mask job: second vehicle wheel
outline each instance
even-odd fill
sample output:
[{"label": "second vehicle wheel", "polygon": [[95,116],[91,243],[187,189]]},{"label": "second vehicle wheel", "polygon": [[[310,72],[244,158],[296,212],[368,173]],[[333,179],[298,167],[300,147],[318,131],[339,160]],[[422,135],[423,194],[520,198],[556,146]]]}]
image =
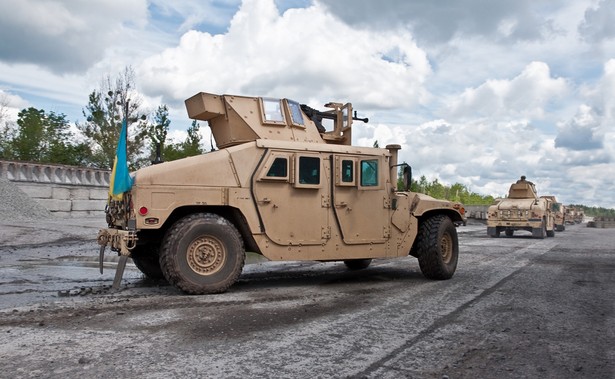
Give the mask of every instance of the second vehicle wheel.
[{"label": "second vehicle wheel", "polygon": [[437,215],[429,218],[422,223],[419,227],[418,238],[417,242],[419,266],[424,276],[430,279],[442,280],[451,278],[456,270],[458,259],[458,236],[454,225],[450,218],[444,215]]},{"label": "second vehicle wheel", "polygon": [[245,262],[245,253],[242,239],[235,227],[226,219],[215,214],[203,213],[197,213],[183,218],[176,222],[166,233],[161,250],[160,261],[163,274],[170,283],[187,293],[192,294],[220,293],[226,291],[239,277]]},{"label": "second vehicle wheel", "polygon": [[348,269],[353,270],[358,270],[367,268],[371,263],[372,259],[354,259],[350,260],[344,260],[344,264],[346,265]]},{"label": "second vehicle wheel", "polygon": [[514,232],[512,229],[507,229],[505,230],[505,234],[508,238],[509,237],[513,236]]},{"label": "second vehicle wheel", "polygon": [[146,278],[155,280],[164,279],[164,276],[160,267],[160,256],[157,246],[148,244],[144,245],[138,245],[131,251],[130,256],[133,262]]}]

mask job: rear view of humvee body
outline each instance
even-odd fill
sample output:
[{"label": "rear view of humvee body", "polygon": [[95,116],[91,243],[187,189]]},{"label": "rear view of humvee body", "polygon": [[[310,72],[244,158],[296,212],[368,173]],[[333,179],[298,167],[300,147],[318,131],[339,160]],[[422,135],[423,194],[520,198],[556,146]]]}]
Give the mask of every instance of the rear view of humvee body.
[{"label": "rear view of humvee body", "polygon": [[551,207],[554,217],[554,225],[556,231],[565,231],[565,215],[566,207],[562,203],[558,202],[555,196],[551,195],[547,195],[545,196],[541,196],[541,198],[545,198],[550,200]]},{"label": "rear view of humvee body", "polygon": [[499,237],[503,230],[508,237],[513,236],[515,230],[523,230],[531,232],[533,237],[540,238],[553,237],[555,229],[555,213],[553,209],[553,201],[550,196],[538,197],[534,183],[526,180],[525,176],[522,176],[520,180],[510,186],[508,197],[496,199],[494,203],[488,208],[487,231],[488,235],[492,237]]},{"label": "rear view of humvee body", "polygon": [[271,260],[343,261],[350,269],[366,268],[373,258],[391,258],[412,255],[418,258],[421,270],[427,278],[446,279],[451,278],[457,266],[458,242],[455,226],[463,221],[463,208],[460,204],[437,200],[422,194],[397,190],[398,170],[403,169],[403,182],[410,183],[409,166],[397,164],[399,145],[389,145],[385,149],[351,146],[352,120],[368,121],[354,116],[351,103],[328,103],[326,111],[319,111],[291,100],[200,93],[185,101],[190,118],[208,122],[219,151],[143,168],[135,172],[133,188],[119,201],[111,201],[107,213],[108,227],[98,233],[102,252],[107,245],[124,257],[131,257],[136,265],[146,276],[165,279],[185,292],[194,294],[223,292],[236,281],[244,265],[245,251],[255,252]]}]

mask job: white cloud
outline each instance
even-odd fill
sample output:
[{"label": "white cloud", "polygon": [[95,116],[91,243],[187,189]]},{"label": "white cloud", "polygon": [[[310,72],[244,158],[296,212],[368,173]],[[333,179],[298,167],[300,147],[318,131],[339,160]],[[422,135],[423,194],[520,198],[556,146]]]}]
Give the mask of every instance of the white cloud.
[{"label": "white cloud", "polygon": [[220,35],[191,31],[182,36],[180,44],[146,60],[139,68],[145,91],[163,93],[167,98],[178,100],[200,91],[269,96],[290,97],[309,104],[313,99],[337,99],[341,101],[354,97],[359,105],[369,105],[374,108],[391,108],[425,102],[428,96],[422,85],[432,71],[425,54],[417,47],[408,33],[372,33],[354,30],[324,12],[321,7],[315,6],[305,9],[291,9],[280,15],[273,1],[246,0],[231,22],[228,33]]},{"label": "white cloud", "polygon": [[0,46],[3,61],[10,63],[42,63],[44,67],[58,73],[71,72],[84,72],[103,57],[106,49],[117,42],[121,38],[127,24],[140,27],[145,24],[147,12],[147,0],[110,0],[98,1],[94,4],[78,1],[69,3],[58,0],[22,0],[18,1],[0,0],[0,22],[3,31]]},{"label": "white cloud", "polygon": [[543,119],[545,112],[545,108],[555,101],[564,97],[568,91],[568,86],[564,78],[552,78],[548,65],[543,62],[530,62],[519,75],[511,80],[502,79],[498,80],[492,79],[476,88],[467,89],[457,99],[453,101],[450,107],[451,117],[488,117],[494,119],[508,118]]},{"label": "white cloud", "polygon": [[595,7],[591,7],[586,10],[584,14],[585,18],[583,23],[579,25],[579,32],[588,42],[599,42],[604,40],[615,39],[615,0],[600,0]]}]

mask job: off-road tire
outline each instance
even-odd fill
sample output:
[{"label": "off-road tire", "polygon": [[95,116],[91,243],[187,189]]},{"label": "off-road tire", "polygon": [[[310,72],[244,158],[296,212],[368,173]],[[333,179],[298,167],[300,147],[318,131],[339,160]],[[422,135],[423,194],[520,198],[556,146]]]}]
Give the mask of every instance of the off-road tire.
[{"label": "off-road tire", "polygon": [[492,238],[499,238],[500,236],[500,232],[501,232],[498,227],[493,227],[493,231],[491,233],[490,230],[492,228],[488,228],[488,235]]},{"label": "off-road tire", "polygon": [[185,217],[177,221],[167,232],[163,240],[160,256],[160,263],[163,274],[169,283],[189,294],[208,294],[225,292],[237,279],[241,273],[245,262],[245,252],[242,238],[236,228],[227,220],[219,215],[207,213],[197,213]]},{"label": "off-road tire", "polygon": [[511,229],[506,229],[505,231],[505,235],[508,237],[512,237],[514,235],[514,231]]},{"label": "off-road tire", "polygon": [[549,237],[555,237],[555,230],[547,230],[546,232],[546,236]]},{"label": "off-road tire", "polygon": [[424,276],[429,279],[442,280],[450,279],[455,272],[457,266],[459,249],[458,246],[458,236],[454,225],[450,218],[444,215],[436,215],[426,219],[419,227],[417,245],[419,266]]},{"label": "off-road tire", "polygon": [[532,236],[535,238],[543,239],[545,238],[547,234],[545,222],[543,221],[540,228],[533,228],[532,231]]},{"label": "off-road tire", "polygon": [[359,270],[367,268],[371,263],[373,259],[353,259],[351,260],[344,260],[344,264],[346,265],[349,270]]},{"label": "off-road tire", "polygon": [[159,251],[157,246],[150,244],[138,245],[131,251],[131,257],[136,267],[143,273],[146,278],[156,280],[164,279],[164,276],[160,266]]}]

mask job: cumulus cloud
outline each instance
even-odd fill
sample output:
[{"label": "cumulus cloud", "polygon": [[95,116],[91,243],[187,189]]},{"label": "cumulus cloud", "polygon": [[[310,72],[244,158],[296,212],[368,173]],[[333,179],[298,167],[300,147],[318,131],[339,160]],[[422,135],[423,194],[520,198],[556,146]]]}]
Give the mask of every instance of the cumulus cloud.
[{"label": "cumulus cloud", "polygon": [[531,0],[496,2],[488,0],[472,0],[468,1],[444,0],[439,1],[421,0],[416,1],[398,0],[375,1],[367,0],[317,0],[339,18],[356,27],[368,27],[376,29],[391,28],[402,26],[409,27],[420,42],[431,43],[444,43],[458,36],[479,35],[506,41],[515,40],[537,40],[552,32],[553,26],[539,11],[539,4]]},{"label": "cumulus cloud", "polygon": [[588,8],[585,12],[584,22],[578,26],[579,33],[583,38],[589,42],[598,42],[615,38],[615,0],[600,0],[596,7]]},{"label": "cumulus cloud", "polygon": [[567,122],[559,125],[559,133],[555,141],[557,147],[562,147],[574,150],[588,150],[602,148],[602,141],[596,134],[597,130],[600,125],[599,117],[595,113],[592,108],[586,105],[582,105],[574,118]]},{"label": "cumulus cloud", "polygon": [[568,91],[568,86],[564,78],[552,78],[547,64],[543,62],[532,62],[516,77],[510,80],[504,79],[497,80],[493,79],[488,81],[476,88],[467,89],[456,99],[452,103],[449,110],[452,116],[459,117],[484,117],[497,118],[508,117],[532,119],[539,119],[544,117],[545,109],[552,102],[565,96]]},{"label": "cumulus cloud", "polygon": [[0,53],[3,61],[10,63],[30,63],[39,65],[58,73],[85,71],[103,57],[106,48],[114,44],[121,35],[126,25],[143,25],[147,12],[147,0],[111,0],[97,1],[94,10],[89,2],[69,2],[57,0],[22,0],[18,1],[0,0],[0,22],[3,34],[0,40]]},{"label": "cumulus cloud", "polygon": [[416,46],[411,35],[403,31],[397,34],[377,33],[355,30],[326,13],[318,6],[301,9],[290,9],[280,15],[273,1],[246,0],[234,17],[227,33],[215,35],[191,30],[182,36],[179,46],[169,49],[144,61],[139,70],[145,91],[165,94],[165,98],[178,100],[200,91],[268,96],[290,97],[305,103],[323,99],[345,101],[353,97],[359,99],[359,105],[368,105],[374,108],[392,108],[403,105],[409,106],[424,102],[429,96],[422,85],[431,72],[431,67],[423,51]]}]

